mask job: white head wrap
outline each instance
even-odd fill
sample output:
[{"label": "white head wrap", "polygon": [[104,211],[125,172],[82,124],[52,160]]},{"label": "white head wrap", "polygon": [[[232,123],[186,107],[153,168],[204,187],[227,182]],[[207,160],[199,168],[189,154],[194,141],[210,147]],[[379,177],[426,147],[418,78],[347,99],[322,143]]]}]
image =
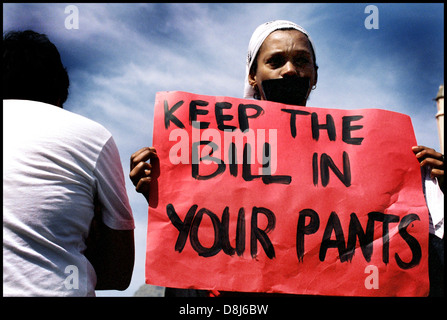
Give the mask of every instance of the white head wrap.
[{"label": "white head wrap", "polygon": [[244,93],[244,98],[249,99],[254,97],[255,91],[248,81],[248,77],[250,69],[257,54],[262,44],[267,37],[273,32],[277,30],[284,29],[293,29],[297,30],[301,32],[307,36],[315,54],[315,49],[311,39],[306,30],[300,26],[292,22],[284,20],[275,20],[273,21],[267,22],[257,27],[252,35],[249,43],[247,59],[246,67],[246,71]]}]

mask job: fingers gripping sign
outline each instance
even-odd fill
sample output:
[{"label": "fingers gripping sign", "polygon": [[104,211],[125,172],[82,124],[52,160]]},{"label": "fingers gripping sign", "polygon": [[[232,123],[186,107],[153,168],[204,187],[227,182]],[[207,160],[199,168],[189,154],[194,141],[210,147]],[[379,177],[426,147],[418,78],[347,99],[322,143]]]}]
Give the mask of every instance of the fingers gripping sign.
[{"label": "fingers gripping sign", "polygon": [[[145,147],[132,154],[130,161],[130,172],[129,176],[131,180],[134,185],[137,192],[143,194],[149,202],[150,185],[151,181],[156,178],[154,175],[155,170],[152,169],[157,166],[158,158],[155,148],[151,147]],[[146,162],[150,160],[150,163]]]},{"label": "fingers gripping sign", "polygon": [[423,146],[413,146],[412,149],[416,156],[419,162],[421,167],[425,167],[429,170],[431,178],[438,178],[443,190],[444,170],[444,155],[431,148]]}]

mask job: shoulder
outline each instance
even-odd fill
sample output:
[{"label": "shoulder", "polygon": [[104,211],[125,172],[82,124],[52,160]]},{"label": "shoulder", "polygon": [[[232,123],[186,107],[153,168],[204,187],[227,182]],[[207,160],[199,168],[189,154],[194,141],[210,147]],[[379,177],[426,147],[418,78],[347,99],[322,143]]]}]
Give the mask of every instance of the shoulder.
[{"label": "shoulder", "polygon": [[26,124],[30,128],[41,128],[47,130],[57,131],[59,136],[65,133],[75,138],[80,137],[87,138],[91,140],[101,140],[105,142],[113,135],[104,126],[82,115],[42,102],[26,100],[3,100],[4,117],[12,122],[16,121],[19,124]]}]

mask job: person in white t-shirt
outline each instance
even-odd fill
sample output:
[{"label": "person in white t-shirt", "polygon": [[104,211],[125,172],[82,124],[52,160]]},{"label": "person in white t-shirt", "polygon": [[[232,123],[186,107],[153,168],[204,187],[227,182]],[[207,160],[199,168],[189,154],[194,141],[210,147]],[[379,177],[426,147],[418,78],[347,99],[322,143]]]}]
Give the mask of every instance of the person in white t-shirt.
[{"label": "person in white t-shirt", "polygon": [[117,147],[110,132],[101,125],[84,117],[62,109],[68,94],[69,79],[57,49],[44,34],[28,31],[7,33],[3,39],[3,247],[3,296],[95,296],[95,290],[110,289],[123,290],[128,287],[132,275],[134,262],[134,220],[126,192],[123,172]]}]

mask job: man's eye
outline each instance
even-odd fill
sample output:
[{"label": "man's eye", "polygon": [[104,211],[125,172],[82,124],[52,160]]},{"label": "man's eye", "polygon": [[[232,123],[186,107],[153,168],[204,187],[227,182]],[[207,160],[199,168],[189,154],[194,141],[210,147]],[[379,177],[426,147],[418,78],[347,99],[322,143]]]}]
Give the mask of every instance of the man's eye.
[{"label": "man's eye", "polygon": [[300,58],[295,59],[295,64],[301,66],[305,65],[309,63],[310,63],[309,59],[308,59],[304,57],[300,57]]},{"label": "man's eye", "polygon": [[273,67],[273,68],[277,68],[283,65],[284,63],[284,59],[280,57],[273,57],[267,60],[267,64]]}]

